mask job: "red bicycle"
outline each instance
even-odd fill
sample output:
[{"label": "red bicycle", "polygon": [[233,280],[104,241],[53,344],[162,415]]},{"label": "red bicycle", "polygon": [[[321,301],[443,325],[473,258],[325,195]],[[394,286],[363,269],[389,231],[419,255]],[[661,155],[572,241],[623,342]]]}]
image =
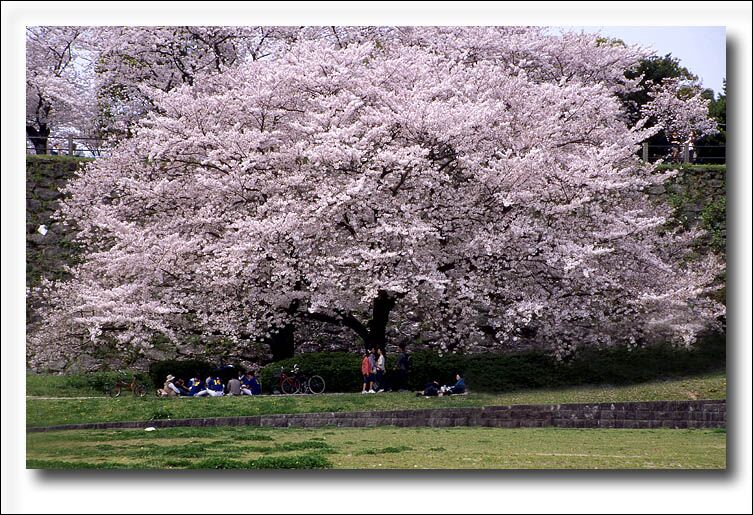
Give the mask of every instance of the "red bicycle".
[{"label": "red bicycle", "polygon": [[119,397],[123,391],[131,391],[134,396],[139,397],[144,397],[146,394],[146,387],[137,380],[135,375],[132,375],[132,378],[129,383],[127,378],[122,377],[118,378],[114,384],[108,387],[107,392],[111,397]]},{"label": "red bicycle", "polygon": [[326,386],[324,380],[321,376],[315,375],[309,377],[300,372],[299,366],[296,363],[291,370],[292,375],[287,375],[283,366],[280,370],[279,383],[280,391],[284,394],[296,394],[300,393],[309,394],[320,394],[324,392]]}]

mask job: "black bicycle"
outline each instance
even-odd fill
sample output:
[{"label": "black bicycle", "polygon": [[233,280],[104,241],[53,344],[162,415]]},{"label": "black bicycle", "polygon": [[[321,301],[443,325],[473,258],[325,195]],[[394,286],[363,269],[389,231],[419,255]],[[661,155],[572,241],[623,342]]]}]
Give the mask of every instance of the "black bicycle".
[{"label": "black bicycle", "polygon": [[279,380],[280,390],[283,394],[319,394],[323,393],[326,387],[324,379],[320,375],[307,376],[301,372],[299,367],[296,363],[291,370],[292,375],[287,375],[281,367]]}]

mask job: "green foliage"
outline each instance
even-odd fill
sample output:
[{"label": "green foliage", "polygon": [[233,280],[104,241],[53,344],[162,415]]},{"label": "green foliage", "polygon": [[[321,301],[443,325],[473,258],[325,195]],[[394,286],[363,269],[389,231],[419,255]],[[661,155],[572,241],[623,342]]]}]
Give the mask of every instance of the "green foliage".
[{"label": "green foliage", "polygon": [[[642,382],[657,378],[704,372],[725,367],[726,343],[723,335],[706,339],[690,350],[669,345],[657,345],[630,350],[625,347],[598,349],[583,349],[569,362],[559,362],[546,353],[537,351],[509,354],[440,355],[430,351],[418,351],[413,353],[410,388],[419,391],[429,382],[435,380],[443,384],[453,384],[456,373],[461,373],[471,391],[498,392],[536,388],[549,388],[585,384],[605,384],[622,385]],[[267,380],[266,385],[277,384],[269,381],[282,365],[287,372],[297,362],[303,371],[310,374],[317,373],[326,379],[328,392],[351,392],[361,390],[360,355],[344,353],[310,353],[270,364],[262,370],[262,378]],[[388,372],[393,369],[394,357],[388,358]]]},{"label": "green foliage", "polygon": [[[342,428],[327,432],[331,451],[327,454],[310,450],[306,454],[261,456],[243,449],[222,445],[228,436],[228,428],[214,427],[200,428],[203,445],[194,445],[194,437],[171,433],[169,452],[160,452],[160,446],[151,446],[153,435],[163,430],[147,433],[142,430],[117,431],[116,438],[128,434],[124,442],[105,447],[91,445],[92,438],[110,434],[99,431],[67,431],[26,434],[27,468],[56,469],[119,468],[138,469],[194,468],[211,469],[286,469],[290,468],[383,469],[568,469],[724,469],[726,464],[726,429],[704,430],[653,429],[643,430],[538,428],[512,429],[479,427],[431,428],[398,428],[386,426],[369,428]],[[322,432],[316,429],[279,428],[264,431],[289,444],[305,441]],[[184,456],[174,452],[185,446],[193,451]],[[236,432],[258,432],[255,428],[241,427]],[[147,452],[136,454],[142,447]]]},{"label": "green foliage", "polygon": [[119,380],[130,382],[134,374],[138,382],[142,384],[149,390],[153,388],[150,378],[143,373],[127,371],[119,372],[107,371],[82,374],[53,375],[45,374],[27,374],[26,389],[26,394],[30,396],[44,396],[67,397],[101,395],[106,392]]},{"label": "green foliage", "polygon": [[248,468],[240,461],[223,457],[212,457],[191,464],[186,468],[193,469],[241,469]]},{"label": "green foliage", "polygon": [[400,445],[398,446],[390,446],[379,449],[371,448],[367,448],[363,450],[358,452],[357,454],[362,455],[368,455],[391,454],[395,454],[414,450],[411,446]]},{"label": "green foliage", "polygon": [[26,463],[26,468],[29,469],[54,470],[69,470],[92,469],[124,469],[131,468],[126,464],[104,463],[89,463],[81,461],[46,460],[33,459],[29,459]]},{"label": "green foliage", "polygon": [[26,222],[27,232],[26,255],[26,276],[27,286],[31,288],[38,286],[43,277],[52,280],[61,280],[69,277],[63,266],[76,264],[79,260],[78,247],[71,239],[71,228],[62,229],[58,224],[56,230],[57,234],[49,234],[40,242],[36,230],[40,225],[53,226],[51,215],[58,207],[57,192],[79,169],[81,164],[92,160],[67,156],[36,155],[26,155]]},{"label": "green foliage", "polygon": [[723,91],[719,93],[715,96],[713,90],[708,89],[703,92],[703,96],[709,100],[709,115],[717,122],[719,131],[717,134],[707,136],[698,142],[699,147],[709,147],[707,148],[699,148],[699,159],[709,158],[713,158],[712,162],[724,162],[726,159],[726,136],[727,132],[726,119],[727,104],[726,103],[726,78],[723,83]]},{"label": "green foliage", "polygon": [[272,393],[275,389],[279,389],[279,368],[284,367],[286,373],[290,373],[294,364],[298,364],[302,373],[308,375],[321,375],[326,383],[326,392],[345,392],[360,389],[362,382],[360,371],[360,367],[362,356],[354,353],[336,352],[322,352],[318,353],[310,353],[271,363],[263,368],[260,373],[263,393]]},{"label": "green foliage", "polygon": [[244,468],[253,469],[323,469],[332,468],[332,465],[327,458],[319,454],[307,454],[309,455],[291,456],[264,456],[248,462]]},{"label": "green foliage", "polygon": [[649,83],[660,84],[664,79],[671,78],[676,78],[682,80],[693,80],[697,78],[688,69],[680,65],[679,59],[674,57],[669,53],[664,56],[651,56],[642,60],[636,68],[626,73],[627,78],[634,79],[642,75],[641,87],[638,91],[630,93],[624,96],[623,100],[630,116],[634,120],[638,120],[641,116],[641,109],[650,99],[648,94],[649,88]]},{"label": "green foliage", "polygon": [[26,159],[27,167],[41,164],[49,166],[50,165],[69,166],[72,162],[76,168],[82,163],[93,161],[93,158],[63,155],[43,155],[27,154]]},{"label": "green foliage", "polygon": [[[641,108],[651,100],[648,93],[650,83],[659,84],[665,79],[671,78],[689,82],[697,80],[697,76],[681,65],[679,60],[669,54],[663,56],[652,56],[641,61],[636,69],[627,72],[626,76],[631,79],[643,76],[639,90],[622,96],[622,100],[630,119],[635,122],[642,117]],[[702,92],[702,96],[710,100],[709,107],[709,115],[716,120],[720,127],[720,131],[717,135],[708,136],[696,142],[697,148],[697,162],[725,163],[726,127],[726,80],[723,93],[718,94],[715,99],[713,90],[708,89]],[[649,144],[658,149],[657,154],[652,155],[652,160],[666,153],[665,147],[670,143],[662,132],[649,138]]]},{"label": "green foliage", "polygon": [[664,163],[657,166],[657,170],[661,171],[668,170],[692,171],[703,172],[726,172],[726,164],[701,164],[679,163]]},{"label": "green foliage", "polygon": [[718,255],[724,257],[726,250],[726,195],[725,186],[726,165],[664,165],[658,169],[676,169],[680,171],[667,185],[669,192],[666,197],[667,201],[674,211],[671,225],[678,224],[686,228],[699,225],[707,234],[694,243],[701,255],[709,249]]},{"label": "green foliage", "polygon": [[171,419],[172,415],[171,411],[164,406],[158,406],[154,410],[148,420],[164,420]]},{"label": "green foliage", "polygon": [[710,244],[713,250],[720,254],[724,254],[726,250],[726,197],[722,197],[712,201],[703,208],[700,214],[702,226],[710,235]]},{"label": "green foliage", "polygon": [[[419,409],[429,407],[448,408],[521,404],[583,403],[702,399],[726,399],[727,385],[725,372],[718,372],[660,380],[624,386],[594,385],[539,389],[523,389],[499,393],[483,393],[472,388],[469,395],[426,398],[414,396],[412,392],[371,395],[360,395],[360,388],[354,393],[308,396],[283,396],[275,395],[209,398],[158,398],[150,394],[142,399],[126,395],[118,398],[103,397],[88,399],[26,399],[26,421],[28,427],[97,422],[148,421],[158,407],[168,407],[173,419],[249,416],[321,412],[343,412],[410,409]],[[165,428],[143,434],[143,439],[200,438],[208,428]],[[97,441],[112,442],[133,434],[127,431],[96,432]],[[229,427],[220,431],[227,441],[242,440],[242,428]],[[268,431],[252,431],[255,440],[264,441]],[[316,435],[329,436],[332,431],[323,431]]]},{"label": "green foliage", "polygon": [[153,384],[161,388],[165,381],[168,374],[171,374],[177,378],[181,378],[188,380],[196,375],[203,380],[215,370],[215,367],[209,363],[201,360],[174,360],[166,360],[154,362],[150,364],[148,373]]}]

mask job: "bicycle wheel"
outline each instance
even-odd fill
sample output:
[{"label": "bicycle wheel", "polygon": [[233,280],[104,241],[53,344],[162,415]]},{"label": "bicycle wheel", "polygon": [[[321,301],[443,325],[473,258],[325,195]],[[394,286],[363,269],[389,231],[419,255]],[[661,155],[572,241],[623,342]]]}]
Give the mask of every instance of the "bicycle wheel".
[{"label": "bicycle wheel", "polygon": [[144,397],[146,394],[146,388],[142,385],[138,384],[134,386],[133,392],[134,396],[140,397]]},{"label": "bicycle wheel", "polygon": [[308,379],[308,390],[313,394],[320,394],[324,392],[325,388],[325,381],[321,376],[315,375]]},{"label": "bicycle wheel", "polygon": [[119,383],[114,384],[109,390],[109,395],[112,397],[119,397],[121,393],[122,389],[122,385]]},{"label": "bicycle wheel", "polygon": [[288,377],[283,381],[281,385],[281,389],[283,394],[294,394],[299,392],[300,388],[300,384],[295,379]]}]

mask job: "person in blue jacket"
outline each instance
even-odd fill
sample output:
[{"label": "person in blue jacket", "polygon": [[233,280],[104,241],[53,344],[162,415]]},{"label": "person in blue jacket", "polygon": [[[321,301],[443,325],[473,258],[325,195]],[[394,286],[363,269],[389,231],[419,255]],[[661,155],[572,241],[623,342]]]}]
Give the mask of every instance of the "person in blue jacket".
[{"label": "person in blue jacket", "polygon": [[206,391],[209,396],[215,397],[224,396],[224,385],[219,377],[210,377],[212,376],[206,378]]},{"label": "person in blue jacket", "polygon": [[458,372],[456,375],[456,384],[451,387],[446,389],[445,392],[446,395],[456,394],[460,394],[465,393],[466,387],[463,379]]},{"label": "person in blue jacket", "polygon": [[241,388],[242,395],[261,395],[261,386],[253,370],[249,370],[241,379]]},{"label": "person in blue jacket", "polygon": [[188,396],[200,397],[207,396],[208,394],[203,382],[197,377],[194,377],[189,380]]}]

